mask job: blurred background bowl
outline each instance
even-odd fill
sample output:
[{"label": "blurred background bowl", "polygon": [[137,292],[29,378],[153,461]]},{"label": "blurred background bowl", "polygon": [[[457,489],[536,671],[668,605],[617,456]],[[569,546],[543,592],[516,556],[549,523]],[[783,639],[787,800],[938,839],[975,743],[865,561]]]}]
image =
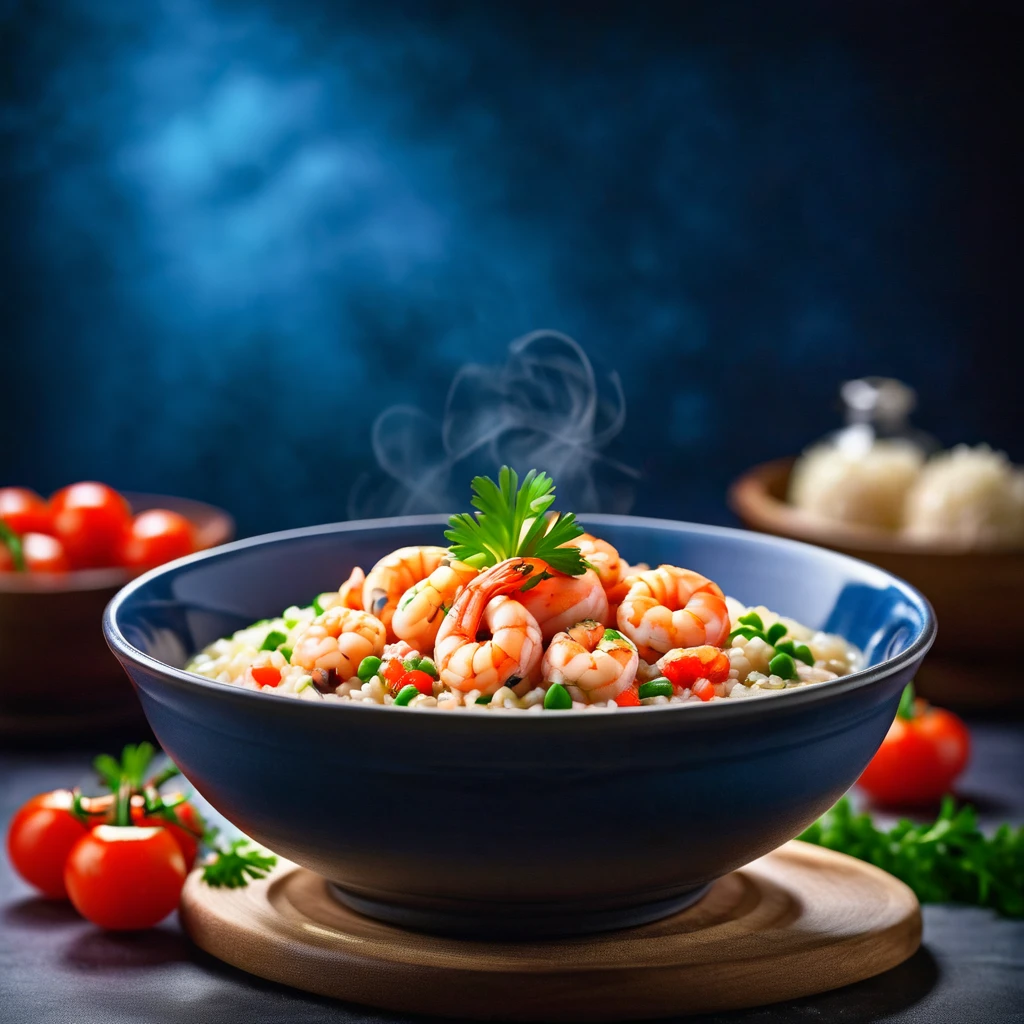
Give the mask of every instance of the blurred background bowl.
[{"label": "blurred background bowl", "polygon": [[[90,731],[145,726],[145,720],[129,682],[103,640],[102,617],[105,606],[132,575],[128,570],[114,567],[71,572],[60,576],[0,573],[0,738],[5,740],[73,737]],[[232,539],[235,527],[232,517],[222,509],[198,501],[162,495],[124,492],[134,514],[152,508],[168,509],[187,517],[195,528],[198,548],[211,548]]]},{"label": "blurred background bowl", "polygon": [[217,638],[338,584],[355,564],[367,565],[395,548],[440,540],[443,516],[352,522],[254,538],[171,564],[128,585],[110,604],[104,620],[108,641],[132,678],[157,739],[199,793],[244,833],[339,885],[342,899],[362,913],[425,930],[537,936],[628,926],[665,915],[695,897],[708,882],[790,840],[835,801],[858,777],[891,725],[903,687],[932,641],[935,620],[919,593],[881,570],[821,549],[741,531],[630,517],[587,515],[582,521],[629,559],[694,566],[744,603],[762,602],[815,628],[837,632],[864,649],[867,668],[844,678],[756,700],[717,700],[701,706],[630,709],[608,713],[479,714],[429,709],[404,712],[376,705],[302,700],[217,682],[181,670],[192,654]]},{"label": "blurred background bowl", "polygon": [[823,520],[794,507],[786,499],[795,457],[758,464],[736,480],[729,490],[729,504],[747,527],[766,533],[805,541],[864,559],[906,580],[922,591],[934,607],[939,627],[936,643],[917,676],[918,692],[938,703],[963,710],[1024,709],[1024,687],[1008,660],[1006,643],[1024,616],[1024,551],[981,551],[912,543],[879,530]]}]

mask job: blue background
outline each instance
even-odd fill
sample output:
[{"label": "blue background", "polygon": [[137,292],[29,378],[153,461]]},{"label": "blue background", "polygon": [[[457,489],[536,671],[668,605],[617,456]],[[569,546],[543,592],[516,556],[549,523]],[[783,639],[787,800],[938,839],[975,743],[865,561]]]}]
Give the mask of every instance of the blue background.
[{"label": "blue background", "polygon": [[[1012,87],[1021,25],[1012,7],[762,4],[480,4],[134,0],[4,6],[2,259],[5,333],[0,480],[48,491],[79,478],[206,499],[231,509],[243,534],[362,514],[464,505],[467,473],[503,456],[542,462],[565,479],[565,505],[725,521],[725,486],[750,463],[793,452],[837,424],[835,390],[849,375],[899,375],[920,391],[919,423],[947,443],[988,441],[1024,461],[1020,406],[1019,93]],[[605,410],[583,415],[591,386],[574,384],[571,408],[548,369],[525,387],[505,365],[511,340],[542,326],[572,334],[590,357]],[[499,450],[443,458],[441,426],[456,450],[499,420]],[[395,403],[421,410],[386,418],[377,448],[412,495],[376,465],[374,420]],[[617,409],[611,372],[620,378],[626,419],[615,437],[599,436]],[[491,369],[464,381],[446,415],[445,394],[467,360]]]}]

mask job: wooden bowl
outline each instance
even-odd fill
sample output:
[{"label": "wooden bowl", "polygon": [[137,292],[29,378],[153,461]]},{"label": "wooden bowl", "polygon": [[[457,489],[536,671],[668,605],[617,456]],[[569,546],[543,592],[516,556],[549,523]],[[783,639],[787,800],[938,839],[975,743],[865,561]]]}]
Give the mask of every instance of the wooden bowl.
[{"label": "wooden bowl", "polygon": [[[139,724],[145,729],[145,720],[128,679],[107,647],[102,632],[102,614],[108,602],[133,575],[126,569],[114,568],[77,571],[60,576],[0,573],[0,739],[65,738],[92,730]],[[125,496],[135,513],[151,508],[165,508],[182,514],[195,525],[198,546],[203,550],[232,540],[235,523],[225,511],[204,503],[175,497],[127,492]]]},{"label": "wooden bowl", "polygon": [[1008,663],[1014,632],[1024,613],[1024,550],[981,551],[915,543],[876,529],[831,522],[794,508],[786,499],[794,457],[757,465],[735,481],[729,492],[729,505],[748,527],[764,532],[801,540],[852,555],[875,564],[919,588],[933,605],[939,626],[937,639],[917,678],[919,692],[938,703],[968,710],[989,708],[1024,709],[1024,686]]}]

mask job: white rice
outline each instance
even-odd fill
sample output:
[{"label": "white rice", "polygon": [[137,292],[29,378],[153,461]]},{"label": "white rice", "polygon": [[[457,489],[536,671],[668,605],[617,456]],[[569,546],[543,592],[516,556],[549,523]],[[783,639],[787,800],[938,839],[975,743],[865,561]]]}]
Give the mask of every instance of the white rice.
[{"label": "white rice", "polygon": [[[339,685],[335,691],[324,694],[315,688],[309,674],[297,666],[290,665],[279,651],[261,653],[260,648],[270,633],[276,631],[286,636],[285,647],[292,647],[302,627],[315,617],[312,609],[289,608],[281,618],[260,622],[235,633],[231,638],[215,641],[191,660],[185,669],[207,678],[255,690],[264,689],[251,677],[253,663],[272,664],[281,670],[280,684],[267,691],[313,701],[364,703],[393,706],[395,699],[380,676],[374,676],[364,683],[356,677]],[[815,631],[793,620],[779,615],[762,606],[748,607],[731,597],[726,600],[734,627],[739,617],[753,611],[761,617],[765,631],[778,621],[787,626],[786,639],[806,644],[815,660],[812,666],[797,661],[797,679],[786,679],[770,674],[769,663],[776,650],[760,638],[737,636],[726,652],[732,664],[728,680],[716,685],[716,699],[749,699],[787,691],[827,681],[857,670],[863,661],[859,650],[839,636]],[[449,690],[435,679],[432,695],[419,694],[406,705],[411,709],[427,707],[485,713],[501,711],[542,712],[546,688],[539,686],[519,695],[508,687],[499,688],[487,704],[477,704],[481,691],[460,692]],[[658,696],[641,699],[642,706],[705,703],[688,689],[669,697]],[[573,711],[615,711],[620,708],[614,701],[593,703],[573,700]],[[405,642],[386,646],[382,661],[395,657],[405,659],[416,654]],[[641,661],[636,680],[642,682],[660,675],[656,667]]]}]

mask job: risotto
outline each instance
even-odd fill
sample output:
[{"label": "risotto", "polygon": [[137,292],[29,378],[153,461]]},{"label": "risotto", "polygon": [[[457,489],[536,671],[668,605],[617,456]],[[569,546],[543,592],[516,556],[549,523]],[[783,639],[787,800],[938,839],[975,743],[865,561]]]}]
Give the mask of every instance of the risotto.
[{"label": "risotto", "polygon": [[187,670],[212,680],[312,701],[366,703],[395,707],[478,711],[586,711],[754,698],[825,682],[857,670],[862,654],[842,637],[811,629],[762,606],[750,607],[726,596],[714,581],[686,567],[629,565],[608,542],[584,532],[572,515],[549,512],[555,493],[549,477],[531,470],[520,486],[515,472],[503,467],[497,483],[481,477],[473,481],[477,512],[453,517],[446,535],[450,545],[404,547],[382,558],[365,573],[357,566],[340,588],[214,642],[188,662]]}]

